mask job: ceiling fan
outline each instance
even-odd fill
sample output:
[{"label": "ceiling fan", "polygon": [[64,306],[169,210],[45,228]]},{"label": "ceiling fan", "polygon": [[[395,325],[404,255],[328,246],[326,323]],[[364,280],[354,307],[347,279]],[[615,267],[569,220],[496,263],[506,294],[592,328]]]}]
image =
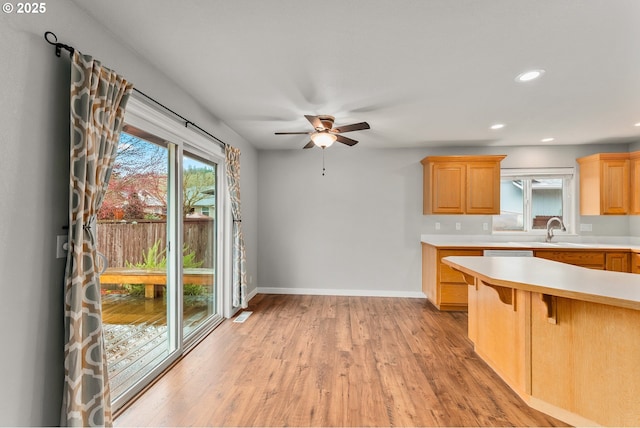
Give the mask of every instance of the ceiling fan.
[{"label": "ceiling fan", "polygon": [[275,135],[305,134],[310,136],[311,140],[302,148],[307,149],[317,146],[323,149],[330,146],[336,141],[347,145],[352,146],[359,142],[339,134],[342,133],[370,129],[369,123],[363,122],[341,126],[334,128],[334,117],[329,115],[320,115],[316,116],[310,115],[305,115],[305,117],[313,126],[315,130],[306,132],[302,131],[298,132],[276,132]]}]

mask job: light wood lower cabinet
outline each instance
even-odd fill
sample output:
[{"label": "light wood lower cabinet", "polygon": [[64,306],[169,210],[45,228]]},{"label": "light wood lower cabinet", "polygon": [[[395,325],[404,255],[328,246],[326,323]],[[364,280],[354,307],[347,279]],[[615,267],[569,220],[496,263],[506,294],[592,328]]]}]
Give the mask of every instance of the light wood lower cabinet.
[{"label": "light wood lower cabinet", "polygon": [[630,264],[630,260],[631,256],[629,253],[617,252],[615,253],[611,252],[606,253],[605,265],[605,269],[609,271],[627,272],[631,272]]},{"label": "light wood lower cabinet", "polygon": [[595,269],[605,270],[605,253],[601,251],[572,251],[550,250],[536,250],[534,253],[535,257],[538,257],[555,261]]},{"label": "light wood lower cabinet", "polygon": [[[449,256],[483,256],[483,249],[475,248],[440,248],[422,242],[422,289],[430,302],[440,310],[447,311],[464,311],[468,309],[468,296],[467,285],[461,273],[442,263],[442,258]],[[593,269],[640,273],[640,253],[631,253],[623,251],[610,251],[574,249],[570,250],[534,250],[534,256],[560,262]]]},{"label": "light wood lower cabinet", "polygon": [[607,251],[575,250],[570,251],[564,250],[537,250],[533,253],[537,257],[593,269],[627,272],[631,272],[630,263],[630,256],[629,252],[615,251],[617,252]]},{"label": "light wood lower cabinet", "polygon": [[422,243],[422,288],[429,301],[436,306],[439,310],[450,311],[463,311],[467,309],[468,294],[467,285],[461,273],[442,263],[442,258],[449,256],[483,256],[483,250],[479,249],[440,249],[431,245]]},{"label": "light wood lower cabinet", "polygon": [[631,254],[632,266],[632,272],[635,273],[640,273],[640,253],[635,252]]}]

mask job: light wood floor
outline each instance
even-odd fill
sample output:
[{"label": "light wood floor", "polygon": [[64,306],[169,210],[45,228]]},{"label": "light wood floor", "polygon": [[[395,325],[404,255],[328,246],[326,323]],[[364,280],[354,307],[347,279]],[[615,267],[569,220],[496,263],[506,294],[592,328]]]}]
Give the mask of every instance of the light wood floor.
[{"label": "light wood floor", "polygon": [[115,420],[115,426],[566,426],[561,422],[529,408],[490,368],[475,355],[466,334],[467,316],[464,312],[441,313],[422,299],[316,296],[257,295],[250,303],[251,317],[243,324],[226,321],[212,333]]}]

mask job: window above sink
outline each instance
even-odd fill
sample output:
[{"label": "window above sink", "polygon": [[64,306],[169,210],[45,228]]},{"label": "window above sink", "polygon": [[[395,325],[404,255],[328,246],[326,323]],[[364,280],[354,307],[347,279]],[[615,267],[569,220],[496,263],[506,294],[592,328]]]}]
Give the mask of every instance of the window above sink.
[{"label": "window above sink", "polygon": [[[571,234],[575,232],[575,215],[574,202],[572,196],[575,192],[574,175],[574,168],[545,168],[543,169],[501,169],[501,181],[500,198],[501,215],[493,215],[493,232],[498,233],[509,232],[521,234],[540,235],[546,233],[547,221],[553,217],[560,217],[568,231],[563,233]],[[563,235],[559,230],[554,229],[555,235]]]}]

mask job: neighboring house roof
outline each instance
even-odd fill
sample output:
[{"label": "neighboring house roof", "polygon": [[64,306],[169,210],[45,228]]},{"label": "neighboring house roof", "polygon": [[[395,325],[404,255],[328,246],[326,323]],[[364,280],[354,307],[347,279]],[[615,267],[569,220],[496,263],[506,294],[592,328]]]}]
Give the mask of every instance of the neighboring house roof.
[{"label": "neighboring house roof", "polygon": [[207,186],[200,189],[200,193],[211,195],[215,195],[215,190],[216,192],[215,185],[211,185],[213,186]]},{"label": "neighboring house roof", "polygon": [[200,200],[195,203],[194,206],[201,207],[210,207],[215,206],[215,197],[213,196],[211,197],[207,197]]},{"label": "neighboring house roof", "polygon": [[186,198],[194,198],[194,196],[198,196],[198,200],[191,206],[204,207],[208,207],[215,206],[215,186],[205,186],[207,187],[195,188],[194,187],[186,189],[185,194]]}]

